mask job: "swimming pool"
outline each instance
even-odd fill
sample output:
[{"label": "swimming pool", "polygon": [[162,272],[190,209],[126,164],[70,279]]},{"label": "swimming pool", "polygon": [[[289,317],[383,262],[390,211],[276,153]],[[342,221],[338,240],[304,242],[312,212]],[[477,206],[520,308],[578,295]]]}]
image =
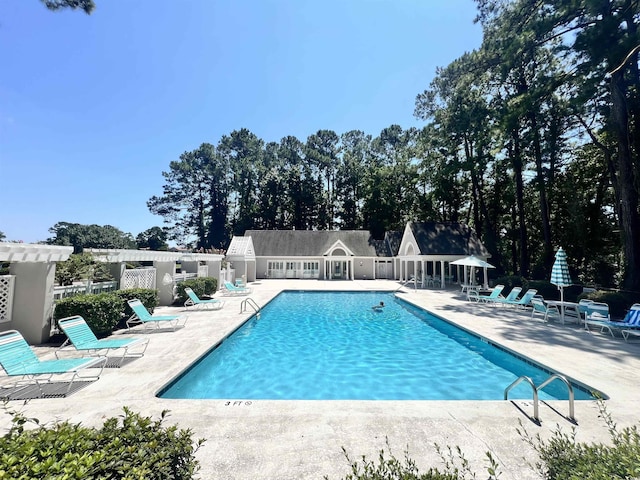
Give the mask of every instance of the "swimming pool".
[{"label": "swimming pool", "polygon": [[[221,343],[217,345],[159,393],[161,398],[332,400],[502,400],[505,388],[521,375],[528,375],[537,385],[550,376],[550,371],[494,345],[394,296],[392,292],[342,292],[284,291],[262,309],[261,315],[253,317]],[[567,387],[557,380],[540,392],[540,399],[567,399]],[[509,392],[509,399],[532,399],[531,387],[523,383]],[[575,399],[593,399],[586,388],[574,385]],[[386,304],[381,310],[373,309],[381,300]]]}]

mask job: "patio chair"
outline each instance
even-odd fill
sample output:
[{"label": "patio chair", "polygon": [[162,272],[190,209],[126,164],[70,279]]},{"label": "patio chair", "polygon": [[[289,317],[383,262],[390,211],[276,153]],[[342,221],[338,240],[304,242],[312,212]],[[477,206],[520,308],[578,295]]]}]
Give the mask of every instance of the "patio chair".
[{"label": "patio chair", "polygon": [[194,291],[189,287],[185,287],[185,292],[188,296],[187,300],[184,302],[184,306],[188,307],[192,306],[198,308],[210,308],[214,310],[219,310],[224,306],[224,302],[220,300],[216,299],[200,299]]},{"label": "patio chair", "polygon": [[238,287],[234,285],[229,281],[225,281],[223,285],[224,285],[223,295],[246,295],[250,294],[252,290],[248,287]]},{"label": "patio chair", "polygon": [[[57,358],[60,358],[60,352],[71,350],[78,351],[84,351],[91,355],[96,356],[98,352],[105,351],[105,356],[108,351],[122,350],[122,355],[118,357],[115,367],[121,366],[125,358],[139,358],[143,356],[148,345],[149,339],[137,338],[119,338],[97,339],[93,332],[81,315],[76,315],[59,320],[58,324],[60,328],[65,334],[68,337],[55,353]],[[134,353],[128,350],[133,347]]]},{"label": "patio chair", "polygon": [[537,289],[528,289],[520,298],[513,301],[507,301],[505,298],[504,304],[521,308],[525,309],[530,303],[532,298],[537,294]]},{"label": "patio chair", "polygon": [[505,285],[499,284],[494,287],[489,295],[481,295],[477,290],[473,290],[469,291],[468,296],[468,300],[474,300],[478,302],[488,303],[498,298],[505,298],[501,296],[504,286]]},{"label": "patio chair", "polygon": [[546,324],[550,316],[556,317],[560,318],[560,312],[557,305],[553,304],[548,306],[544,301],[543,297],[539,295],[535,295],[531,300],[532,309],[531,316],[532,320],[536,314],[543,315],[543,320]]},{"label": "patio chair", "polygon": [[595,302],[593,300],[585,299],[581,299],[578,303],[578,309],[580,314],[584,316],[586,320],[587,312],[587,306]]},{"label": "patio chair", "polygon": [[505,297],[500,297],[492,299],[486,303],[501,304],[507,304],[511,302],[515,302],[522,291],[522,287],[513,287],[509,294]]},{"label": "patio chair", "polygon": [[[593,326],[600,327],[600,332],[609,331],[613,338],[615,331],[620,331],[626,342],[628,339],[629,335],[640,336],[640,304],[634,304],[627,313],[622,321],[612,321],[606,317],[607,319],[598,320],[600,316],[604,317],[604,315],[591,315],[585,321],[585,329],[589,331],[589,326]],[[608,304],[599,304],[607,306],[607,315],[608,313]],[[599,303],[595,302],[593,303],[597,305]]]},{"label": "patio chair", "polygon": [[601,333],[607,331],[614,337],[614,331],[629,328],[636,328],[640,327],[640,310],[630,310],[622,321],[611,321],[610,317],[608,304],[599,302],[594,302],[586,306],[584,325],[587,331],[591,331],[590,327],[599,327]]},{"label": "patio chair", "polygon": [[132,299],[127,301],[133,311],[133,315],[126,321],[126,325],[129,330],[132,325],[144,324],[144,330],[145,332],[150,325],[155,324],[156,329],[160,328],[161,324],[169,324],[175,332],[178,326],[185,326],[188,317],[181,315],[151,315],[139,299]]},{"label": "patio chair", "polygon": [[[20,377],[14,384],[2,386],[4,388],[11,389],[12,393],[32,385],[36,384],[41,396],[45,394],[43,388],[45,384],[54,383],[50,380],[55,376],[61,379],[66,378],[70,375],[69,383],[63,395],[69,394],[74,382],[79,380],[86,381],[93,381],[99,379],[107,360],[104,356],[99,357],[40,360],[18,330],[8,330],[0,333],[0,365],[9,377]],[[102,367],[96,372],[86,375],[80,375],[80,371],[96,366]]]}]

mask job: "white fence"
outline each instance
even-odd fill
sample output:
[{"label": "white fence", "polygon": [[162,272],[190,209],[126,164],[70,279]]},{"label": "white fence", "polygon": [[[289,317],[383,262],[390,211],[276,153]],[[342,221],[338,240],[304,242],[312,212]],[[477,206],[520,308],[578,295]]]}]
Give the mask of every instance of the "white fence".
[{"label": "white fence", "polygon": [[0,323],[11,321],[15,280],[15,275],[4,275],[0,277]]},{"label": "white fence", "polygon": [[174,274],[172,278],[173,278],[173,282],[176,283],[182,282],[189,279],[197,278],[200,275],[196,273],[181,273],[179,274]]},{"label": "white fence", "polygon": [[105,282],[77,284],[66,286],[60,286],[54,287],[53,292],[54,300],[58,300],[76,295],[90,293],[95,294],[117,290],[117,281],[108,281],[110,282]]},{"label": "white fence", "polygon": [[134,289],[135,288],[156,289],[156,268],[146,268],[144,269],[129,269],[125,270],[122,276],[120,286],[122,290]]}]

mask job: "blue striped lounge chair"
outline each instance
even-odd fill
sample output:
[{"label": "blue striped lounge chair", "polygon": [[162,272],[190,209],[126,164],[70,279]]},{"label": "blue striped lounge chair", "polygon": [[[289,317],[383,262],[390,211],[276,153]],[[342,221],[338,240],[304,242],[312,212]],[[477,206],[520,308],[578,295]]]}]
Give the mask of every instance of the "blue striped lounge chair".
[{"label": "blue striped lounge chair", "polygon": [[[640,327],[628,327],[626,328],[621,330],[622,335],[625,341],[628,341],[630,335],[631,336],[639,336],[640,338]],[[636,311],[640,311],[640,304],[636,303],[636,304],[631,305],[630,312],[636,310]]]},{"label": "blue striped lounge chair", "polygon": [[[627,340],[630,332],[634,332],[640,330],[640,308],[633,308],[628,311],[625,317],[622,321],[610,321],[608,314],[608,304],[601,304],[606,305],[607,309],[606,312],[607,316],[604,316],[604,307],[603,310],[603,314],[598,315],[590,312],[585,320],[585,328],[590,331],[590,327],[599,327],[601,332],[608,331],[613,336],[615,331],[620,331],[624,339]],[[588,307],[591,309],[598,306],[598,302],[595,302]],[[632,333],[632,335],[637,335],[636,333]],[[623,333],[626,329],[627,333]]]},{"label": "blue striped lounge chair", "polygon": [[[68,382],[64,395],[68,395],[75,381],[93,381],[98,379],[102,373],[107,360],[104,356],[99,357],[41,360],[27,343],[20,332],[13,330],[8,330],[0,333],[0,365],[9,377],[16,377],[16,382],[2,387],[10,395],[2,395],[7,399],[11,394],[33,385],[37,385],[40,395],[45,396],[43,386],[52,383],[54,378]],[[101,366],[99,370],[94,369],[86,370],[90,367]],[[80,374],[81,371],[92,372],[88,374]]]},{"label": "blue striped lounge chair", "polygon": [[58,359],[62,352],[72,350],[78,352],[85,352],[89,355],[99,355],[101,351],[105,356],[108,352],[121,351],[122,355],[118,357],[113,366],[120,367],[126,358],[139,358],[143,356],[148,345],[149,339],[145,338],[115,338],[97,339],[95,335],[82,316],[76,315],[59,320],[58,325],[67,337],[65,341],[55,353]]}]

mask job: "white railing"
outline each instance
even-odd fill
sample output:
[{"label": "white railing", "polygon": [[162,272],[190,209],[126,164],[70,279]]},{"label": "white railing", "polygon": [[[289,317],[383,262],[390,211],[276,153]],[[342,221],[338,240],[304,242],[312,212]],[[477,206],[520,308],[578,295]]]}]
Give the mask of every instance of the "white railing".
[{"label": "white railing", "polygon": [[108,281],[106,282],[102,282],[94,283],[90,284],[90,293],[94,294],[103,293],[112,291],[116,291],[118,288],[118,281]]},{"label": "white railing", "polygon": [[81,294],[85,294],[87,290],[87,284],[77,284],[75,285],[61,286],[57,286],[53,288],[53,295],[54,301],[74,296]]},{"label": "white railing", "polygon": [[138,288],[152,289],[156,288],[156,268],[145,268],[143,269],[129,269],[125,270],[121,278],[120,286],[122,290]]},{"label": "white railing", "polygon": [[56,286],[53,290],[53,296],[54,300],[58,300],[81,294],[91,293],[95,294],[118,290],[118,286],[117,281],[109,281],[107,282],[103,282],[93,283],[89,282],[81,284],[77,284],[66,286]]},{"label": "white railing", "polygon": [[188,279],[197,278],[199,274],[195,273],[182,273],[178,274],[174,274],[173,279],[174,283],[177,283],[182,282]]},{"label": "white railing", "polygon": [[10,321],[12,317],[12,313],[15,279],[15,275],[2,275],[0,278],[0,323]]}]

